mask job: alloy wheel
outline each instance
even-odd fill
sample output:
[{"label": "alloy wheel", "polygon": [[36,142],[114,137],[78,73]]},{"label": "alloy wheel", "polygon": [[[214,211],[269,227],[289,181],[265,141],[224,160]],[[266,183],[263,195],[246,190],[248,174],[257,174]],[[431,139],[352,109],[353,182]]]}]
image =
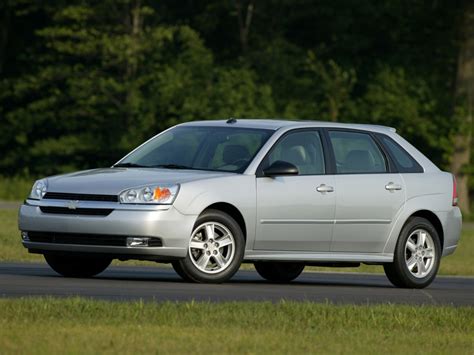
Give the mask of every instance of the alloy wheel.
[{"label": "alloy wheel", "polygon": [[435,245],[432,237],[428,231],[424,229],[416,229],[411,233],[406,242],[405,247],[405,260],[407,268],[412,275],[417,278],[424,278],[430,273],[436,261]]},{"label": "alloy wheel", "polygon": [[235,250],[235,241],[234,237],[228,228],[223,224],[215,222],[207,222],[200,225],[193,231],[189,246],[189,252],[190,258],[195,267],[201,271],[208,274],[215,274],[223,271],[228,268],[234,258]]}]

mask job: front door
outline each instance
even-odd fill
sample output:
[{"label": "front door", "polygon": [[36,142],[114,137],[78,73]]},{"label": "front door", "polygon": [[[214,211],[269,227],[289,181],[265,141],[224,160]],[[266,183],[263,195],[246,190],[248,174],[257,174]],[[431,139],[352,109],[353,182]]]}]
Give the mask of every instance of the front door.
[{"label": "front door", "polygon": [[331,242],[335,211],[335,193],[334,189],[335,181],[334,175],[325,175],[326,167],[320,133],[316,130],[300,130],[287,133],[277,142],[263,162],[263,167],[269,166],[276,161],[285,161],[293,164],[298,168],[299,174],[294,176],[257,177],[257,232],[254,249],[261,250],[318,251],[329,251]]}]

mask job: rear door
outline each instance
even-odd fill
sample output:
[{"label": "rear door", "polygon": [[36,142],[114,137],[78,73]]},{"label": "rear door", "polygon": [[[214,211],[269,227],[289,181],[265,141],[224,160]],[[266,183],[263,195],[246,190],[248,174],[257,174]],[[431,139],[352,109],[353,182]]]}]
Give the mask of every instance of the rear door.
[{"label": "rear door", "polygon": [[393,223],[403,207],[405,202],[405,187],[402,177],[395,170],[382,148],[371,133],[363,131],[330,129],[327,132],[335,163],[336,212],[331,251],[340,252],[382,252]]}]

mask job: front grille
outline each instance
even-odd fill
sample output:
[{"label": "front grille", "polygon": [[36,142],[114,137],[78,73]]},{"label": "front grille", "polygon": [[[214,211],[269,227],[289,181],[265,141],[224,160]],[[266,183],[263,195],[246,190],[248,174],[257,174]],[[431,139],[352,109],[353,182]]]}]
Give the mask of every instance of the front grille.
[{"label": "front grille", "polygon": [[51,192],[47,192],[43,198],[44,199],[51,199],[68,200],[89,201],[112,202],[118,202],[118,196],[114,195],[89,194],[65,193]]},{"label": "front grille", "polygon": [[86,208],[80,208],[72,209],[65,207],[41,206],[40,208],[41,212],[51,214],[55,214],[76,215],[99,216],[107,216],[114,210],[112,209]]},{"label": "front grille", "polygon": [[[98,234],[84,234],[68,233],[46,232],[28,232],[28,237],[31,242],[49,243],[64,244],[85,245],[108,246],[118,246],[125,247],[127,236],[104,235]],[[149,241],[149,247],[162,247],[162,242],[160,238],[152,237]]]}]

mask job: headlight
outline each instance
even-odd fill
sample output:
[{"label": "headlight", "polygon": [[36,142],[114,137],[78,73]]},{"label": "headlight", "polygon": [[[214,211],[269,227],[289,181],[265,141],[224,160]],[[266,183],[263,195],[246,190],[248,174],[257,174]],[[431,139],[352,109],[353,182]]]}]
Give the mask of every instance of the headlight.
[{"label": "headlight", "polygon": [[39,200],[43,198],[47,191],[47,181],[45,180],[39,180],[34,183],[34,184],[30,193],[29,198]]},{"label": "headlight", "polygon": [[120,203],[125,204],[172,204],[174,201],[179,190],[179,185],[159,185],[147,186],[136,188],[128,189],[120,193],[119,197]]}]

